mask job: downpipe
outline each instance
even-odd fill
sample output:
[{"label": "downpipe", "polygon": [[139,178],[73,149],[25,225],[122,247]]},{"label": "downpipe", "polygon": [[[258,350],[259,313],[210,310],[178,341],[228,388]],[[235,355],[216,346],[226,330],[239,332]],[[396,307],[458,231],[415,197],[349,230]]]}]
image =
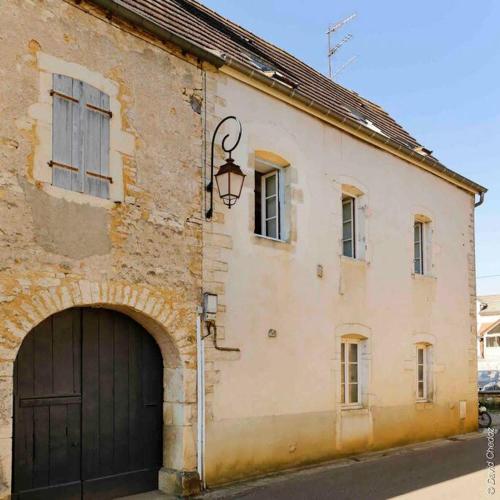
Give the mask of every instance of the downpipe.
[{"label": "downpipe", "polygon": [[202,334],[202,326],[201,313],[198,313],[196,321],[197,355],[197,468],[200,480],[202,490],[206,488],[205,475],[205,364],[204,341]]},{"label": "downpipe", "polygon": [[[202,312],[197,313],[196,326],[197,356],[197,469],[199,476],[202,490],[206,489],[205,466],[206,426],[205,391],[205,346],[204,341],[206,337],[212,335],[214,348],[217,350],[227,352],[240,352],[239,348],[222,347],[217,344],[217,329],[215,321],[203,321],[202,316]],[[202,335],[202,324],[205,322],[208,334]]]},{"label": "downpipe", "polygon": [[475,209],[476,208],[483,204],[485,195],[485,192],[480,192],[479,195],[479,199],[474,205]]}]

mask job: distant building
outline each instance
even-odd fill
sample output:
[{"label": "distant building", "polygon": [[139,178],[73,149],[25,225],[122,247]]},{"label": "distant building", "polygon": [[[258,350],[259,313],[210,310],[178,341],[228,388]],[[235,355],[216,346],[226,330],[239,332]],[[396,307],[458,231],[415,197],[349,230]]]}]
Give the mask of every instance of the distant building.
[{"label": "distant building", "polygon": [[500,295],[478,296],[478,360],[479,382],[480,388],[488,385],[490,389],[494,389],[493,385],[499,385],[500,361]]}]

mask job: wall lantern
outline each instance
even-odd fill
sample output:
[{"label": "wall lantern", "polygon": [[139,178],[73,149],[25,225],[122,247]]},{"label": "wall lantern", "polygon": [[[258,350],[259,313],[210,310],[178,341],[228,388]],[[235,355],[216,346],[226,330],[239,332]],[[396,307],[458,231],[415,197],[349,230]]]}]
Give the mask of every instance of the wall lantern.
[{"label": "wall lantern", "polygon": [[[236,164],[232,158],[231,153],[238,145],[240,141],[242,133],[242,128],[241,124],[237,118],[233,116],[228,116],[219,122],[213,134],[211,146],[210,181],[207,187],[207,191],[210,195],[209,200],[209,207],[206,213],[206,218],[211,219],[213,215],[213,203],[214,177],[216,182],[219,194],[225,205],[231,208],[237,201],[240,197],[245,177],[240,167]],[[221,143],[223,151],[229,154],[225,164],[220,167],[218,173],[214,176],[214,157],[215,139],[220,128],[225,122],[233,119],[238,124],[238,133],[237,138],[233,146],[228,148],[225,141],[229,138],[230,134],[226,134]]]}]

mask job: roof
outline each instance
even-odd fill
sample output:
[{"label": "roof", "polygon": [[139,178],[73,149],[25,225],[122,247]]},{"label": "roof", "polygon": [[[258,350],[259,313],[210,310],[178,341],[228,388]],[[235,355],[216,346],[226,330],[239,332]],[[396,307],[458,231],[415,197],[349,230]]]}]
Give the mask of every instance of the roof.
[{"label": "roof", "polygon": [[253,77],[257,76],[270,82],[276,88],[287,92],[294,97],[306,102],[311,107],[316,107],[364,131],[440,172],[479,193],[486,192],[485,188],[445,167],[435,157],[379,106],[335,82],[285,51],[271,44],[199,3],[193,0],[90,0],[95,3],[145,29],[162,35],[175,43],[181,42],[185,48],[201,58],[205,57],[216,65],[231,64],[245,70]]},{"label": "roof", "polygon": [[487,308],[480,312],[480,316],[485,316],[500,315],[500,295],[488,295],[484,296],[477,296],[478,301],[482,303],[487,304]]}]

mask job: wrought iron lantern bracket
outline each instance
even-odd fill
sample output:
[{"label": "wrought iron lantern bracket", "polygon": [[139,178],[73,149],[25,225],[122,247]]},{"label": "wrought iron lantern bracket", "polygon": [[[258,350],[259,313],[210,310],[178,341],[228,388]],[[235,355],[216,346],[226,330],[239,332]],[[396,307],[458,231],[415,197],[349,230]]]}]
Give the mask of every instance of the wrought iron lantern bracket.
[{"label": "wrought iron lantern bracket", "polygon": [[234,143],[231,147],[227,147],[226,142],[232,134],[226,134],[223,138],[221,144],[223,151],[229,155],[229,160],[232,160],[232,153],[236,148],[240,141],[242,133],[242,127],[240,121],[234,116],[230,115],[220,121],[215,129],[212,137],[211,146],[210,169],[210,180],[206,187],[206,190],[209,194],[209,207],[206,213],[206,219],[211,219],[213,215],[214,174],[215,141],[220,128],[225,123],[230,120],[233,120],[237,123],[238,127],[237,137]]}]

